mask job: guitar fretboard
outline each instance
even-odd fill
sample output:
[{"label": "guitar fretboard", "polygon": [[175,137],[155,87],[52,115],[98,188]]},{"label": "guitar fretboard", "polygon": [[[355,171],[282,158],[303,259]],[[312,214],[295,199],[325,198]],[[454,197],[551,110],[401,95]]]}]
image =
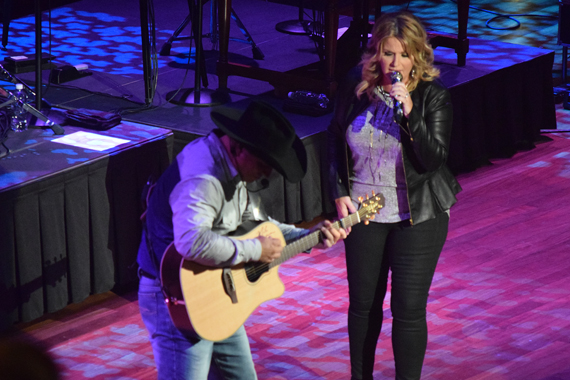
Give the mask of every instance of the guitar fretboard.
[{"label": "guitar fretboard", "polygon": [[[319,244],[321,240],[321,231],[315,231],[285,246],[279,259],[276,260],[268,265],[269,268],[279,265],[300,253],[305,251]],[[336,229],[351,227],[361,222],[364,216],[371,211],[367,208],[363,208],[358,211],[333,223],[332,227]]]}]

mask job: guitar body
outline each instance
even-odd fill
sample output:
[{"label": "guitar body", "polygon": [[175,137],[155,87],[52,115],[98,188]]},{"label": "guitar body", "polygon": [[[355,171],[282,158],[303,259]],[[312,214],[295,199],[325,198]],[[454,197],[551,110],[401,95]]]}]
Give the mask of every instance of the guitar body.
[{"label": "guitar body", "polygon": [[[198,334],[201,338],[212,341],[224,340],[234,334],[247,318],[261,303],[281,296],[284,292],[285,288],[278,275],[279,264],[310,248],[319,244],[321,231],[316,230],[287,245],[281,231],[273,222],[263,222],[250,230],[244,224],[235,232],[249,231],[233,238],[239,240],[253,239],[259,236],[271,237],[280,240],[284,247],[280,258],[270,264],[256,263],[241,264],[230,268],[219,268],[204,266],[185,259],[176,251],[173,242],[165,251],[161,264],[161,281],[171,319],[177,328]],[[349,227],[372,218],[377,211],[383,207],[384,199],[381,195],[373,193],[371,198],[361,199],[361,208],[356,212],[332,224],[332,228]]]},{"label": "guitar body", "polygon": [[[161,279],[163,287],[168,296],[167,303],[170,315],[176,327],[182,330],[194,332],[204,339],[212,341],[218,341],[223,340],[233,335],[255,309],[262,303],[280,296],[284,293],[285,288],[278,274],[279,265],[270,268],[253,281],[248,276],[248,271],[255,270],[255,264],[241,264],[227,269],[204,266],[185,259],[178,253],[172,243],[167,249],[163,257],[161,265]],[[285,241],[278,227],[270,222],[264,222],[246,234],[232,237],[238,240],[252,239],[258,236],[268,236],[279,239],[285,246]],[[224,276],[233,278],[232,284],[237,302],[233,302],[224,285]]]}]

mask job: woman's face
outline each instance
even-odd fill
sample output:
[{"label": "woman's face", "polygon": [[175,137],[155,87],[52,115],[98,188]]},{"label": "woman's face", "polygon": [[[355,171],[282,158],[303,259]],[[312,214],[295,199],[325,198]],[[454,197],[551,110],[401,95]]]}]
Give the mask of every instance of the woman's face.
[{"label": "woman's face", "polygon": [[382,50],[380,53],[379,61],[381,69],[383,75],[382,84],[386,85],[391,84],[391,79],[388,74],[392,72],[397,71],[401,73],[403,78],[402,82],[406,84],[408,83],[413,65],[412,57],[408,56],[399,40],[394,37],[388,37],[384,42]]}]

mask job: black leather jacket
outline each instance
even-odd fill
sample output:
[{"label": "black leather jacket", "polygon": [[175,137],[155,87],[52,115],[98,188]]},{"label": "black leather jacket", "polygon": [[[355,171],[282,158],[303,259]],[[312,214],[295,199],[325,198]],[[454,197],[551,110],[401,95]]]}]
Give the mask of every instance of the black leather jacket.
[{"label": "black leather jacket", "polygon": [[[417,224],[433,218],[449,209],[457,200],[455,196],[462,189],[446,165],[448,154],[453,114],[449,91],[438,81],[420,81],[416,89],[410,93],[414,105],[407,119],[404,117],[401,123],[401,137],[403,149],[403,158],[411,216],[410,223]],[[347,79],[339,88],[335,113],[328,129],[328,159],[330,164],[329,185],[332,199],[350,195],[350,179],[352,168],[352,155],[345,138],[347,129],[351,122],[370,105],[371,100],[364,93],[359,100],[354,93],[356,85],[361,81],[361,68],[357,67],[350,71]]]}]

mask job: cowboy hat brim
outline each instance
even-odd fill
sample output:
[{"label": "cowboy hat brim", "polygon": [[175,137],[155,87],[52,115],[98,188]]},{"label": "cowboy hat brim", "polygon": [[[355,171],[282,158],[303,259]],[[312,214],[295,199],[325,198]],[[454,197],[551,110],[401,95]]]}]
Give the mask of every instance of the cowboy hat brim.
[{"label": "cowboy hat brim", "polygon": [[227,135],[242,144],[255,155],[261,159],[285,177],[290,182],[298,182],[306,175],[307,163],[306,151],[302,142],[298,137],[289,121],[278,111],[267,103],[259,101],[252,101],[245,111],[227,107],[221,107],[211,112],[211,117],[215,124]]}]

